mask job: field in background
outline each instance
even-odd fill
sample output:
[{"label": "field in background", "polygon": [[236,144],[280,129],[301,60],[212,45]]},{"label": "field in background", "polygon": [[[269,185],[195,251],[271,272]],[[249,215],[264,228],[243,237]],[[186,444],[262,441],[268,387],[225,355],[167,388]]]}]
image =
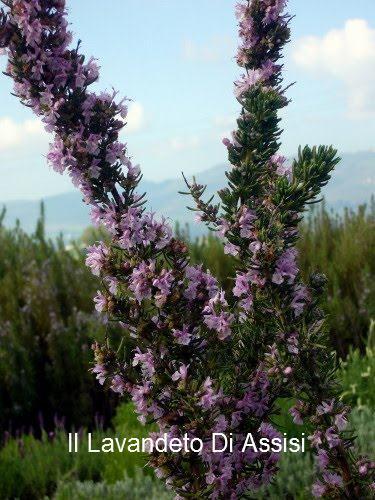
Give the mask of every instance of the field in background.
[{"label": "field in background", "polygon": [[[104,426],[107,434],[142,436],[147,431],[137,423],[128,404],[119,406],[115,397],[103,391],[89,371],[92,361],[91,343],[104,337],[105,329],[93,310],[92,298],[99,284],[84,266],[84,245],[106,235],[92,229],[87,229],[79,241],[66,247],[62,239],[53,242],[46,237],[42,216],[33,235],[26,234],[20,226],[10,229],[0,226],[0,379],[0,425],[2,441],[0,452],[0,498],[38,499],[47,496],[62,499],[171,498],[149,472],[144,469],[145,458],[134,455],[97,456],[83,453],[73,457],[66,452],[66,430],[75,427],[85,435],[86,429],[94,429],[97,440],[102,436]],[[373,425],[375,399],[372,384],[375,368],[375,333],[371,320],[375,318],[375,205],[372,201],[369,206],[337,216],[322,208],[312,213],[301,227],[300,262],[305,278],[315,269],[325,273],[329,278],[328,292],[325,307],[329,315],[332,347],[345,362],[341,363],[342,397],[356,407],[353,418],[360,437],[359,445],[364,452],[375,443]],[[189,236],[188,229],[179,227],[177,232],[188,241],[192,260],[210,268],[225,288],[232,287],[233,259],[224,254],[221,242],[212,235],[197,239]],[[310,498],[308,491],[313,468],[311,456],[285,457],[276,483],[268,492],[269,498]],[[292,422],[283,422],[283,431],[296,432]]]}]

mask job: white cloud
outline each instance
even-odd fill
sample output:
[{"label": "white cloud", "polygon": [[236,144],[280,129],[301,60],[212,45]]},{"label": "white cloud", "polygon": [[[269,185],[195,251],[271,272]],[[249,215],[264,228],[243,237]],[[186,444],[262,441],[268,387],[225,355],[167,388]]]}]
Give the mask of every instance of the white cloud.
[{"label": "white cloud", "polygon": [[238,119],[239,113],[238,114],[218,115],[214,118],[214,125],[217,127],[230,127],[234,128],[236,125],[236,120]]},{"label": "white cloud", "polygon": [[152,148],[153,152],[159,157],[164,158],[169,157],[174,154],[183,152],[187,154],[197,149],[201,146],[202,142],[201,138],[196,135],[188,135],[184,136],[176,136],[164,139],[164,141],[155,143]]},{"label": "white cloud", "polygon": [[323,37],[308,36],[298,40],[293,52],[293,60],[301,67],[320,75],[328,75],[337,79],[344,83],[347,92],[348,106],[351,114],[358,116],[375,112],[375,29],[371,28],[365,19],[348,19],[342,29],[335,29],[330,31]]},{"label": "white cloud", "polygon": [[35,142],[40,143],[47,137],[47,133],[44,130],[42,123],[37,119],[32,119],[26,120],[20,123],[15,122],[14,120],[8,117],[0,117],[0,151],[6,151],[22,147],[20,148],[29,147],[31,144],[35,146]]},{"label": "white cloud", "polygon": [[173,138],[168,141],[168,147],[172,150],[178,152],[189,150],[197,148],[200,144],[200,140],[198,136],[192,136],[188,137],[177,137]]},{"label": "white cloud", "polygon": [[[51,139],[51,135],[45,131],[42,123],[38,118],[25,120],[21,122],[17,122],[9,116],[4,116],[0,118],[0,152],[18,152],[31,151],[35,152],[37,150],[45,153],[48,143]],[[143,129],[145,125],[144,107],[139,103],[135,102],[130,104],[127,120],[127,126],[124,133],[134,133]]]},{"label": "white cloud", "polygon": [[369,185],[374,185],[375,187],[375,177],[371,178],[373,177],[368,177],[366,178],[365,178],[363,182],[362,183],[362,184]]},{"label": "white cloud", "polygon": [[202,44],[198,44],[192,40],[188,39],[184,41],[182,51],[184,59],[195,62],[202,62],[206,63],[215,62],[232,57],[234,52],[234,45],[232,40],[228,37],[220,37],[218,36]]},{"label": "white cloud", "polygon": [[145,125],[145,115],[143,106],[138,102],[132,102],[129,106],[128,115],[126,120],[127,124],[125,131],[126,133],[130,133],[137,132],[143,129]]}]

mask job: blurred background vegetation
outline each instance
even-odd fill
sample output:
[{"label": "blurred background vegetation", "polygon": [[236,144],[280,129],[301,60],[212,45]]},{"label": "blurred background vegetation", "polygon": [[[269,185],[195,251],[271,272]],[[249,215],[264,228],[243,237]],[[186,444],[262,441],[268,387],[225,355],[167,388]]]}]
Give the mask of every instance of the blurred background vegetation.
[{"label": "blurred background vegetation", "polygon": [[[143,436],[149,431],[139,425],[128,402],[120,404],[114,395],[104,392],[89,371],[92,361],[91,343],[104,337],[106,328],[94,312],[92,298],[99,284],[84,265],[84,246],[106,237],[105,231],[88,228],[79,240],[67,247],[62,237],[56,241],[46,238],[43,210],[34,234],[26,234],[19,225],[10,230],[0,224],[0,423],[0,498],[38,499],[43,498],[71,499],[172,498],[145,467],[146,458],[136,454],[72,454],[67,453],[67,431],[79,428],[84,440],[88,430],[93,430],[98,441],[103,436],[118,435]],[[374,447],[375,437],[373,426],[375,399],[373,387],[375,366],[375,230],[375,204],[373,199],[369,205],[360,207],[357,211],[346,210],[341,216],[328,211],[324,205],[307,215],[301,227],[301,239],[299,244],[301,269],[305,277],[317,270],[326,274],[329,281],[325,308],[329,318],[332,350],[337,351],[343,399],[355,407],[352,420],[359,436],[358,446],[365,452]],[[311,455],[283,456],[280,475],[273,486],[259,494],[259,498],[311,498],[309,490],[314,465]],[[225,289],[231,287],[234,270],[234,260],[224,254],[221,242],[212,234],[195,240],[189,237],[189,227],[176,227],[176,233],[188,242],[192,261],[201,262],[217,276]],[[297,432],[291,421],[279,423],[284,431]]]},{"label": "blurred background vegetation", "polygon": [[84,265],[84,252],[76,245],[66,248],[62,238],[54,242],[46,239],[44,229],[44,215],[42,211],[35,233],[29,236],[18,226],[11,230],[0,227],[0,408],[0,429],[12,432],[21,428],[39,427],[42,420],[43,427],[50,428],[56,419],[64,418],[68,426],[94,425],[95,415],[108,420],[112,414],[115,398],[106,393],[95,383],[89,369],[92,358],[91,345],[95,339],[102,339],[106,329],[94,312],[92,300],[98,284]]}]

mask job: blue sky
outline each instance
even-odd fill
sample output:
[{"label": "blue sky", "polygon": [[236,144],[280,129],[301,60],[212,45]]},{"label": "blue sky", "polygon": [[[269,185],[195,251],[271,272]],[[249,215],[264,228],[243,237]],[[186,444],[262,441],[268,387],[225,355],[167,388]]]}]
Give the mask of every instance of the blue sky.
[{"label": "blue sky", "polygon": [[[233,0],[68,0],[72,30],[83,42],[82,49],[88,55],[98,57],[101,68],[100,88],[116,88],[120,93],[134,99],[126,141],[130,152],[141,165],[146,179],[159,180],[179,176],[181,171],[194,174],[226,161],[226,152],[220,139],[233,129],[238,106],[233,95],[233,82],[240,73],[233,60],[237,39]],[[283,116],[283,152],[291,156],[295,154],[299,144],[333,143],[342,153],[374,149],[375,119],[375,0],[290,0],[290,11],[296,15],[292,25],[293,42],[287,47],[285,59],[285,82],[298,81],[288,94],[294,100]],[[49,140],[28,109],[23,108],[10,93],[12,83],[4,77],[0,80],[0,167],[3,179],[7,179],[0,188],[0,201],[27,198],[31,199],[71,190],[70,181],[47,169],[45,157]]]}]

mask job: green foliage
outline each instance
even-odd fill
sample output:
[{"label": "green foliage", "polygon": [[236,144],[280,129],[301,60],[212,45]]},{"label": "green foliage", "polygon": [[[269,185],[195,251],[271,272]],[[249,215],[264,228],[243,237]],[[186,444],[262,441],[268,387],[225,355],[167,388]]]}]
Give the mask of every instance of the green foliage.
[{"label": "green foliage", "polygon": [[[300,224],[301,237],[298,246],[300,255],[299,260],[304,280],[308,281],[311,274],[315,272],[322,272],[328,277],[327,298],[324,304],[330,328],[331,345],[342,359],[349,353],[350,346],[357,347],[364,351],[370,320],[375,317],[375,204],[373,199],[368,206],[362,206],[356,211],[346,209],[342,216],[328,211],[324,204],[310,212],[305,221]],[[176,225],[176,235],[188,242],[192,263],[203,263],[203,267],[211,270],[226,291],[232,290],[235,271],[235,261],[233,257],[224,254],[222,242],[212,233],[194,240],[189,236],[189,228]],[[333,149],[324,149],[313,152],[304,150],[300,153],[308,156],[309,161],[303,161],[304,156],[301,156],[297,175],[303,177],[305,167],[313,168],[323,176],[322,171],[335,161]],[[90,229],[86,231],[83,239],[84,243],[91,243],[103,237],[103,231]]]},{"label": "green foliage", "polygon": [[[341,358],[348,354],[350,346],[364,349],[371,318],[375,317],[375,205],[373,200],[368,207],[362,206],[356,211],[346,210],[343,216],[328,212],[324,205],[312,211],[306,221],[300,225],[301,237],[298,246],[300,255],[299,259],[303,277],[307,281],[313,272],[322,272],[328,277],[327,298],[324,305],[330,328],[331,344]],[[224,254],[222,243],[212,234],[192,241],[187,230],[178,232],[189,242],[190,253],[194,263],[203,262],[204,267],[210,268],[227,291],[233,286],[234,266],[234,259]]]},{"label": "green foliage", "polygon": [[43,498],[44,495],[52,494],[60,477],[69,471],[73,456],[67,452],[67,441],[65,433],[59,432],[52,441],[44,432],[42,439],[38,440],[30,435],[8,441],[0,452],[0,498],[5,499],[11,498],[30,499]]},{"label": "green foliage", "polygon": [[[68,487],[61,490],[66,495],[69,488],[82,489],[76,484],[87,481],[102,482],[115,486],[102,487],[115,492],[121,487],[125,472],[127,478],[132,478],[141,492],[141,484],[139,470],[143,469],[142,476],[146,484],[150,484],[154,477],[151,469],[146,468],[147,459],[143,454],[125,452],[105,453],[87,453],[87,431],[81,432],[79,449],[78,453],[68,453],[68,438],[65,430],[59,429],[51,435],[44,432],[40,440],[31,435],[25,435],[19,438],[10,438],[0,450],[0,499],[17,498],[30,500],[42,498],[47,495],[52,495],[55,491],[59,482],[67,482],[72,484]],[[98,429],[93,432],[93,447],[97,448],[104,437],[146,437],[151,429],[143,426],[136,419],[134,409],[130,403],[119,406],[114,422],[114,430],[103,431]],[[81,487],[89,491],[91,486],[87,485]],[[97,492],[101,491],[99,486]]]},{"label": "green foliage", "polygon": [[[362,355],[360,351],[351,349],[350,353],[345,362],[340,362],[339,377],[343,389],[342,397],[345,402],[351,405],[354,409],[350,416],[350,427],[354,429],[357,437],[356,446],[359,453],[369,457],[373,456],[375,439],[375,428],[373,424],[375,415],[375,394],[374,390],[375,356],[374,341],[375,325],[373,321],[370,329],[366,354]],[[311,453],[305,453],[304,455],[287,453],[282,455],[280,463],[280,473],[275,477],[275,481],[267,490],[263,489],[257,498],[268,498],[272,499],[287,498],[298,500],[307,500],[312,498],[310,491],[313,480],[314,464]],[[292,401],[281,400],[277,403],[283,413],[274,420],[280,432],[286,432],[289,437],[300,436],[301,432],[309,432],[304,426],[297,426],[286,415],[286,410],[292,405]]]},{"label": "green foliage", "polygon": [[[65,432],[59,430],[52,438],[45,433],[40,441],[31,436],[24,436],[18,439],[11,439],[0,451],[0,499],[17,498],[31,500],[48,497],[57,500],[84,500],[104,498],[116,500],[121,498],[132,499],[167,499],[172,498],[160,481],[155,481],[151,470],[145,467],[145,458],[137,454],[118,453],[98,454],[85,452],[86,434],[81,435],[82,445],[78,454],[69,454],[67,448],[67,437]],[[259,493],[256,498],[269,498],[273,499],[288,498],[303,500],[311,498],[310,490],[313,476],[314,463],[310,452],[281,454],[280,473],[273,484]],[[373,425],[374,410],[369,408],[356,408],[351,415],[351,424],[356,430],[358,435],[357,446],[360,453],[372,454],[375,440],[375,429]],[[132,405],[126,404],[119,407],[114,421],[116,429],[105,433],[105,437],[118,436],[144,437],[149,430],[140,425],[134,416]],[[293,424],[286,428],[279,423],[278,427],[290,436],[299,434]],[[103,432],[98,430],[94,434],[94,447],[104,436]]]},{"label": "green foliage", "polygon": [[171,499],[175,496],[167,492],[161,482],[155,482],[150,477],[146,477],[138,470],[134,478],[127,477],[113,484],[88,482],[61,482],[55,495],[53,496],[54,500],[100,500],[104,499],[109,500],[144,500],[148,499],[167,500]]},{"label": "green foliage", "polygon": [[95,381],[89,370],[92,359],[91,345],[94,339],[101,339],[104,335],[104,329],[93,312],[92,296],[97,288],[97,282],[84,266],[82,254],[76,246],[68,250],[61,238],[55,243],[46,239],[44,232],[44,222],[42,216],[34,234],[28,236],[18,225],[13,231],[0,226],[0,251],[2,257],[0,263],[0,375],[0,429],[15,428],[38,425],[38,414],[42,415],[46,426],[51,427],[55,414],[66,418],[67,424],[90,425],[96,412],[105,415],[110,413],[110,401]]},{"label": "green foliage", "polygon": [[313,497],[310,492],[314,477],[314,461],[313,457],[310,453],[300,454],[287,453],[281,457],[279,474],[278,472],[272,485],[267,488],[263,488],[255,497],[261,499],[267,498],[275,500],[283,499],[304,500],[309,500]]},{"label": "green foliage", "polygon": [[301,438],[302,434],[308,435],[311,430],[305,425],[298,425],[294,423],[292,417],[289,412],[290,408],[295,405],[296,401],[292,399],[281,398],[277,400],[276,405],[278,409],[278,414],[272,420],[278,430],[282,433],[286,433],[288,437],[296,437]]},{"label": "green foliage", "polygon": [[88,226],[84,231],[81,236],[79,240],[85,247],[97,243],[98,241],[102,241],[108,244],[110,240],[110,236],[103,226],[101,226],[98,228],[92,226]]},{"label": "green foliage", "polygon": [[357,439],[356,444],[360,453],[366,456],[373,457],[374,455],[375,431],[374,421],[375,413],[374,408],[356,408],[352,413],[350,420],[351,425],[356,431],[357,435]]},{"label": "green foliage", "polygon": [[337,152],[334,148],[323,146],[311,148],[307,146],[302,149],[300,148],[298,153],[298,157],[293,163],[293,178],[292,183],[288,184],[289,189],[284,182],[282,195],[274,200],[275,205],[282,205],[294,211],[298,212],[302,211],[305,205],[312,202],[319,194],[322,187],[326,185],[330,178],[330,174],[340,160],[337,156]]},{"label": "green foliage", "polygon": [[[275,500],[283,499],[304,500],[309,500],[312,498],[311,489],[314,477],[314,460],[311,453],[307,452],[305,454],[297,453],[288,453],[282,454],[279,473],[275,478],[273,484],[267,488],[263,488],[255,498],[263,499],[265,498]],[[373,445],[375,441],[375,430],[373,425],[374,417],[374,410],[369,408],[363,409],[355,408],[350,416],[350,423],[351,427],[355,428],[358,438],[356,442],[356,448],[360,454],[372,456],[373,452]]]},{"label": "green foliage", "polygon": [[328,278],[327,299],[325,309],[329,317],[331,344],[342,359],[348,354],[350,346],[359,347],[363,352],[371,319],[375,317],[375,260],[374,256],[375,246],[375,204],[373,199],[369,207],[362,206],[355,212],[347,209],[342,217],[328,212],[323,206],[320,210],[312,212],[306,223],[301,226],[301,240],[299,244],[301,268],[306,279],[314,271],[323,272]]},{"label": "green foliage", "polygon": [[375,324],[372,320],[368,342],[364,356],[358,349],[351,349],[347,359],[341,363],[340,369],[343,388],[342,397],[344,401],[353,406],[357,406],[360,408],[366,407],[375,410],[375,393],[374,389],[375,371],[375,347],[374,342]]},{"label": "green foliage", "polygon": [[[137,470],[143,468],[145,476],[153,474],[151,469],[145,467],[147,463],[147,455],[140,453],[132,453],[125,450],[122,452],[117,452],[108,454],[102,474],[103,479],[108,483],[113,484],[123,479],[124,469],[129,477],[135,477]],[[136,413],[132,404],[125,404],[119,406],[115,417],[113,421],[115,429],[116,436],[125,437],[136,437],[140,438],[147,437],[151,429],[150,427],[141,425],[137,418]]]},{"label": "green foliage", "polygon": [[[34,235],[27,235],[17,226],[13,231],[0,227],[0,248],[3,257],[0,263],[0,311],[1,315],[0,372],[2,383],[0,387],[1,425],[10,420],[16,423],[32,422],[40,409],[46,417],[47,425],[54,412],[67,416],[69,423],[89,425],[93,414],[106,408],[107,397],[89,372],[91,357],[90,345],[93,339],[104,336],[104,328],[93,313],[92,298],[98,284],[84,266],[82,252],[78,246],[67,249],[61,239],[55,244],[45,239],[42,219]],[[314,212],[303,226],[300,247],[302,269],[306,277],[316,269],[328,275],[328,300],[325,307],[330,316],[332,341],[339,351],[350,354],[340,366],[344,401],[359,406],[350,419],[358,434],[358,445],[362,453],[371,453],[375,437],[372,425],[375,397],[372,385],[375,370],[374,331],[367,335],[371,317],[375,317],[374,257],[374,224],[375,206],[373,203],[366,211],[364,207],[356,212],[346,211],[343,217],[334,216],[323,208]],[[90,454],[84,451],[85,444],[77,455],[67,453],[66,431],[58,430],[53,437],[44,432],[40,441],[30,435],[8,440],[0,451],[0,498],[40,499],[46,496],[58,498],[170,498],[162,486],[154,483],[151,471],[145,467],[146,457],[136,453]],[[280,474],[273,485],[258,498],[311,498],[309,491],[313,469],[311,455],[287,454],[282,457]],[[191,259],[211,269],[227,290],[233,286],[234,264],[232,257],[224,255],[222,244],[214,234],[189,242]],[[113,422],[114,430],[106,432],[106,436],[146,436],[150,430],[138,424],[131,405],[121,405]],[[293,424],[290,417],[275,417],[275,423],[280,430],[294,436],[306,430]],[[98,240],[96,231],[91,229],[84,237],[88,244]],[[284,414],[292,402],[281,400],[277,403]],[[105,434],[96,429],[93,442],[99,442]],[[183,238],[190,240],[186,231]]]}]

